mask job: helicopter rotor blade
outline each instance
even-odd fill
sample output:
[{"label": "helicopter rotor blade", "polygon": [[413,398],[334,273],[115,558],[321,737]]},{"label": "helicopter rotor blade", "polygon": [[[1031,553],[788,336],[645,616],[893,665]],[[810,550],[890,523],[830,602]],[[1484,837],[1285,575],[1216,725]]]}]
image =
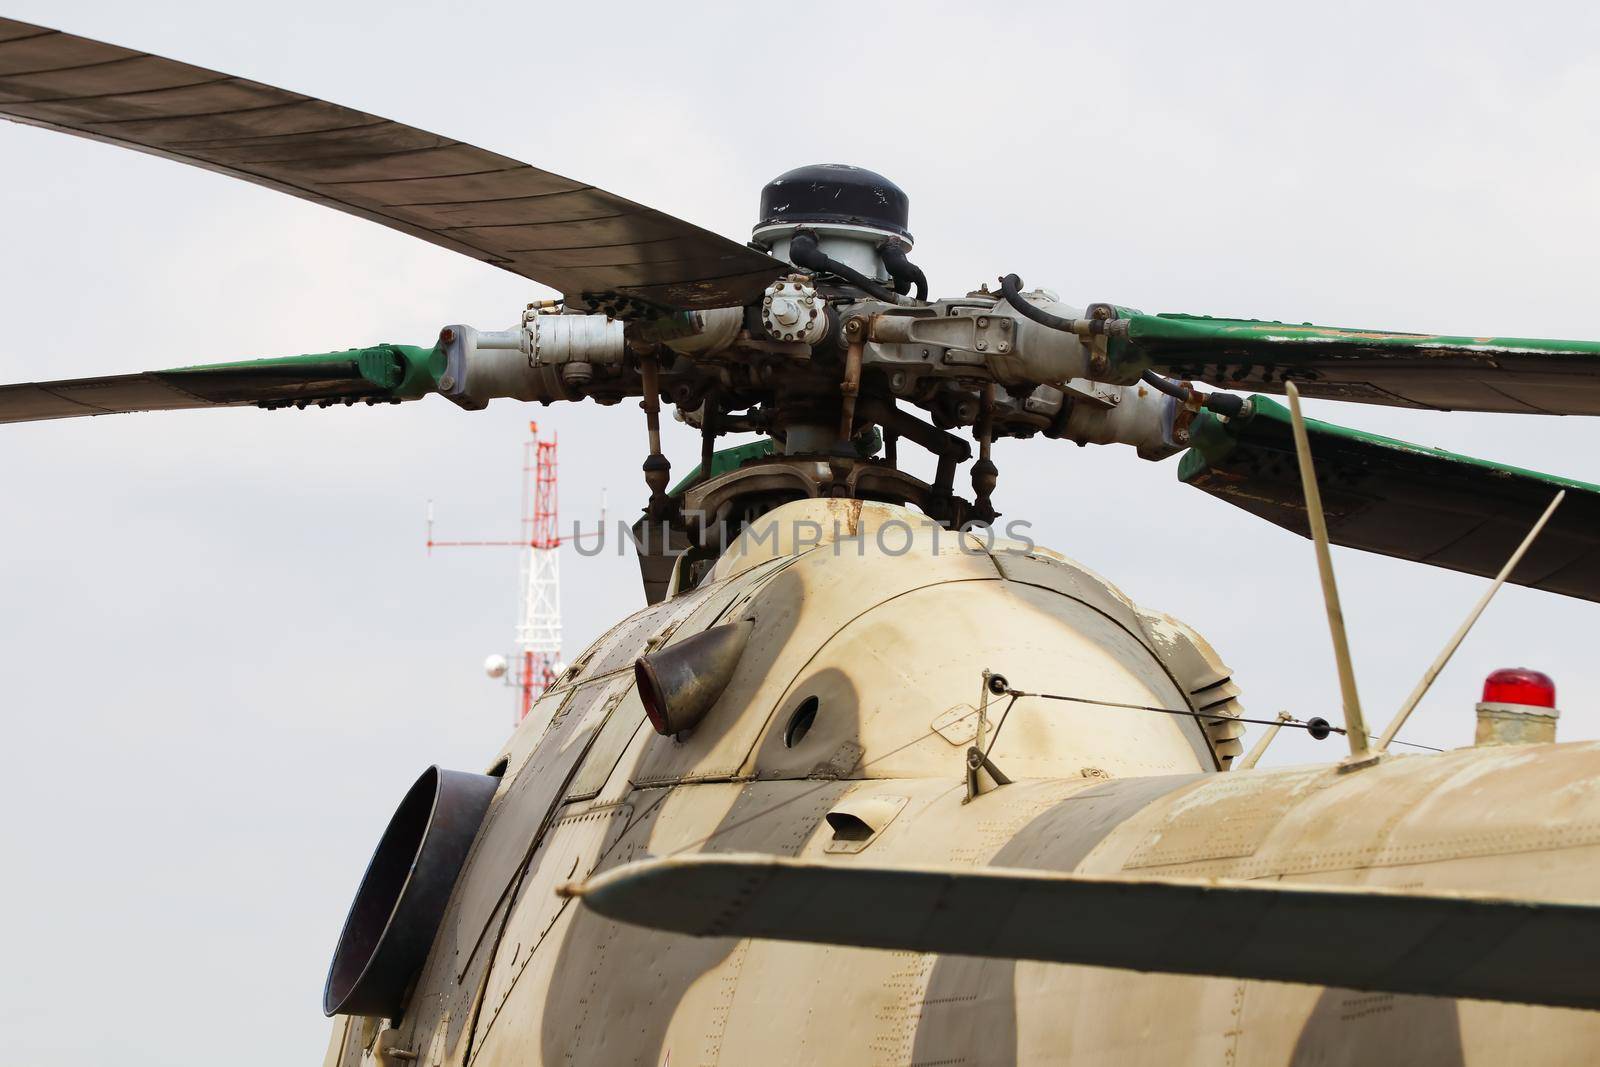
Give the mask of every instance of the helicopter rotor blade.
[{"label": "helicopter rotor blade", "polygon": [[1578,903],[1534,901],[1460,892],[1416,891],[1285,882],[1113,877],[1003,868],[846,866],[757,854],[688,854],[631,862],[561,890],[608,919],[700,937],[756,938],[1005,959],[1022,959],[1169,973],[1302,983],[1368,991],[1600,1009],[1591,963],[1600,946],[1600,908]]},{"label": "helicopter rotor blade", "polygon": [[1600,415],[1600,343],[1522,338],[1459,337],[1331,328],[1311,325],[1179,315],[1134,314],[1126,318],[1126,336],[1135,353],[1159,371],[1225,388],[1283,393],[1282,380],[1291,376],[1303,395],[1315,398],[1428,409],[1551,414]]},{"label": "helicopter rotor blade", "polygon": [[[1558,490],[1567,491],[1565,503],[1508,578],[1512,583],[1600,602],[1600,486],[1528,471],[1313,420],[1305,420],[1332,543],[1493,578]],[[1179,480],[1305,537],[1309,531],[1288,410],[1268,397],[1254,396],[1245,414],[1227,421],[1203,412],[1191,428],[1192,446],[1179,463]]]},{"label": "helicopter rotor blade", "polygon": [[298,196],[375,222],[556,288],[573,304],[626,313],[739,306],[759,297],[767,283],[791,268],[773,258],[679,219],[587,185],[457,141],[286,90],[14,20],[0,19],[0,117],[170,158]]},{"label": "helicopter rotor blade", "polygon": [[387,344],[364,349],[173,369],[135,374],[0,386],[0,424],[130,412],[255,405],[266,408],[391,403],[418,398],[436,389],[430,365],[436,349]]}]

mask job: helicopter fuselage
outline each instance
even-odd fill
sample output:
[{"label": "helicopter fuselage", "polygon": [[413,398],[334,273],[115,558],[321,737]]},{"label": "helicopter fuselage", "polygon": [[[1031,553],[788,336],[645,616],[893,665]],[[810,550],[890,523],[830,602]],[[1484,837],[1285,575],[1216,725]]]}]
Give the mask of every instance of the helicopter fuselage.
[{"label": "helicopter fuselage", "polygon": [[[1585,1012],[1054,964],[728,938],[691,938],[612,921],[557,893],[558,887],[639,858],[703,852],[757,852],[843,864],[918,864],[1500,890],[1592,901],[1600,888],[1600,745],[1489,748],[1389,760],[1358,774],[1331,768],[1223,773],[1239,749],[1233,686],[1215,653],[1186,626],[1137,606],[1096,575],[1044,549],[943,530],[907,509],[849,499],[788,504],[751,525],[702,581],[622,621],[576,660],[494,761],[500,784],[399,1018],[340,1020],[326,1064],[847,1064],[1465,1062],[1568,1062],[1600,1041],[1600,1016]],[[651,729],[632,665],[734,619],[754,625],[722,696],[692,730],[666,737]],[[994,698],[985,672],[1003,672],[1014,689],[1075,699]],[[1094,924],[1094,914],[1064,914],[1060,922]],[[969,775],[974,748],[991,762]],[[1218,956],[1249,947],[1218,940]]]}]

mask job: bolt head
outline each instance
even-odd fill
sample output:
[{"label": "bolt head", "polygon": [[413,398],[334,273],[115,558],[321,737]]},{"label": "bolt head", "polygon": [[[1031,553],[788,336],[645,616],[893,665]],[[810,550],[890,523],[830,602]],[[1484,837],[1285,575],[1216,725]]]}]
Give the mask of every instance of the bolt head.
[{"label": "bolt head", "polygon": [[801,319],[801,307],[791,298],[784,297],[773,302],[771,306],[771,313],[774,320],[784,326],[795,326]]}]

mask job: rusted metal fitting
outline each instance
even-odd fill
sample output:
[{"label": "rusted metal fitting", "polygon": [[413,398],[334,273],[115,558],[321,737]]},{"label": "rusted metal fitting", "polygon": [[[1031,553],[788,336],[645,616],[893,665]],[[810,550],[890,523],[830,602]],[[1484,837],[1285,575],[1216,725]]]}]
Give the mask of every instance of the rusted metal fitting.
[{"label": "rusted metal fitting", "polygon": [[1096,335],[1101,335],[1107,333],[1110,322],[1118,317],[1114,306],[1103,302],[1097,302],[1089,306],[1085,313],[1085,317],[1089,320],[1091,332]]},{"label": "rusted metal fitting", "polygon": [[1088,365],[1091,379],[1102,380],[1109,372],[1109,356],[1106,339],[1103,333],[1092,334],[1088,341]]},{"label": "rusted metal fitting", "polygon": [[1203,408],[1205,396],[1193,387],[1189,381],[1183,381],[1179,383],[1185,391],[1185,398],[1181,401],[1173,421],[1172,436],[1173,443],[1179,445],[1187,445],[1191,438],[1190,427]]}]

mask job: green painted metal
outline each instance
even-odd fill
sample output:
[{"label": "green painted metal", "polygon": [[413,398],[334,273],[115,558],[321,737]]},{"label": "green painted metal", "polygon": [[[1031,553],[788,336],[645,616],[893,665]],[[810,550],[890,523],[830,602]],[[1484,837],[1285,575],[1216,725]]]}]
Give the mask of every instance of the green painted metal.
[{"label": "green painted metal", "polygon": [[[748,461],[767,457],[775,454],[776,446],[772,440],[763,438],[759,440],[713,452],[711,464],[711,476],[716,477],[736,469]],[[697,463],[686,476],[677,482],[669,491],[669,495],[678,495],[699,481],[701,476],[701,465]]]},{"label": "green painted metal", "polygon": [[1510,337],[1466,337],[1349,329],[1259,320],[1242,320],[1178,314],[1135,314],[1127,317],[1129,340],[1138,345],[1191,346],[1209,349],[1216,346],[1263,344],[1301,346],[1320,350],[1331,343],[1360,349],[1406,353],[1448,351],[1489,355],[1539,352],[1600,357],[1600,342]]},{"label": "green painted metal", "polygon": [[251,404],[267,407],[396,402],[415,399],[435,391],[446,360],[442,348],[385,344],[366,348],[277,358],[202,365],[125,375],[0,386],[0,424],[143,411],[178,410]]},{"label": "green painted metal", "polygon": [[1281,393],[1283,380],[1292,378],[1305,396],[1422,408],[1556,414],[1600,414],[1600,342],[1516,337],[1458,336],[1348,329],[1302,324],[1178,315],[1127,315],[1126,344],[1158,370],[1222,387]]},{"label": "green painted metal", "polygon": [[1190,447],[1181,455],[1178,471],[1178,478],[1186,483],[1204,474],[1208,467],[1221,465],[1238,445],[1238,435],[1249,422],[1259,405],[1263,409],[1268,405],[1279,408],[1283,407],[1263,397],[1250,398],[1248,413],[1237,419],[1227,420],[1209,411],[1201,411],[1190,425]]},{"label": "green painted metal", "polygon": [[[443,349],[385,343],[365,348],[246,361],[197,365],[152,372],[164,379],[199,396],[215,395],[221,402],[237,402],[254,389],[262,393],[292,391],[294,400],[376,396],[386,399],[415,399],[437,390],[437,375],[443,371]],[[262,395],[253,399],[270,400],[282,397]]]},{"label": "green painted metal", "polygon": [[[1128,334],[1116,332],[1106,337],[1109,368],[1106,379],[1112,383],[1130,385],[1137,383],[1141,375],[1151,367],[1151,358],[1144,350],[1133,344]],[[1144,316],[1138,309],[1112,304],[1115,320],[1130,320]]]},{"label": "green painted metal", "polygon": [[[713,452],[711,476],[716,477],[736,469],[747,462],[772,456],[777,452],[776,442],[764,438],[759,440]],[[866,459],[875,456],[883,446],[883,436],[878,427],[874,426],[860,432],[852,442],[859,458]],[[677,495],[695,484],[701,478],[701,466],[697,463],[687,475],[678,481],[669,491],[669,495]]]},{"label": "green painted metal", "polygon": [[[1558,490],[1567,490],[1566,500],[1509,581],[1600,602],[1600,485],[1528,470],[1309,419],[1307,429],[1332,543],[1484,576],[1495,574]],[[1203,412],[1191,427],[1192,446],[1179,464],[1179,480],[1304,536],[1308,533],[1288,410],[1268,397],[1254,396],[1247,414],[1231,421]]]},{"label": "green painted metal", "polygon": [[385,346],[393,351],[403,363],[403,371],[398,382],[391,389],[392,395],[404,400],[419,398],[437,391],[439,378],[445,370],[446,355],[443,345],[437,344],[428,349],[419,346],[391,345]]},{"label": "green painted metal", "polygon": [[[1269,397],[1251,396],[1249,414],[1237,420],[1224,420],[1210,412],[1202,412],[1191,427],[1191,447],[1180,460],[1179,478],[1186,482],[1206,466],[1223,461],[1240,444],[1259,446],[1267,441],[1290,441],[1290,409]],[[1527,479],[1549,487],[1550,494],[1561,488],[1600,494],[1600,485],[1521,468],[1388,437],[1324,421],[1307,418],[1306,425],[1315,451],[1338,440],[1383,451],[1387,457],[1407,456],[1454,465],[1503,478]]]}]

